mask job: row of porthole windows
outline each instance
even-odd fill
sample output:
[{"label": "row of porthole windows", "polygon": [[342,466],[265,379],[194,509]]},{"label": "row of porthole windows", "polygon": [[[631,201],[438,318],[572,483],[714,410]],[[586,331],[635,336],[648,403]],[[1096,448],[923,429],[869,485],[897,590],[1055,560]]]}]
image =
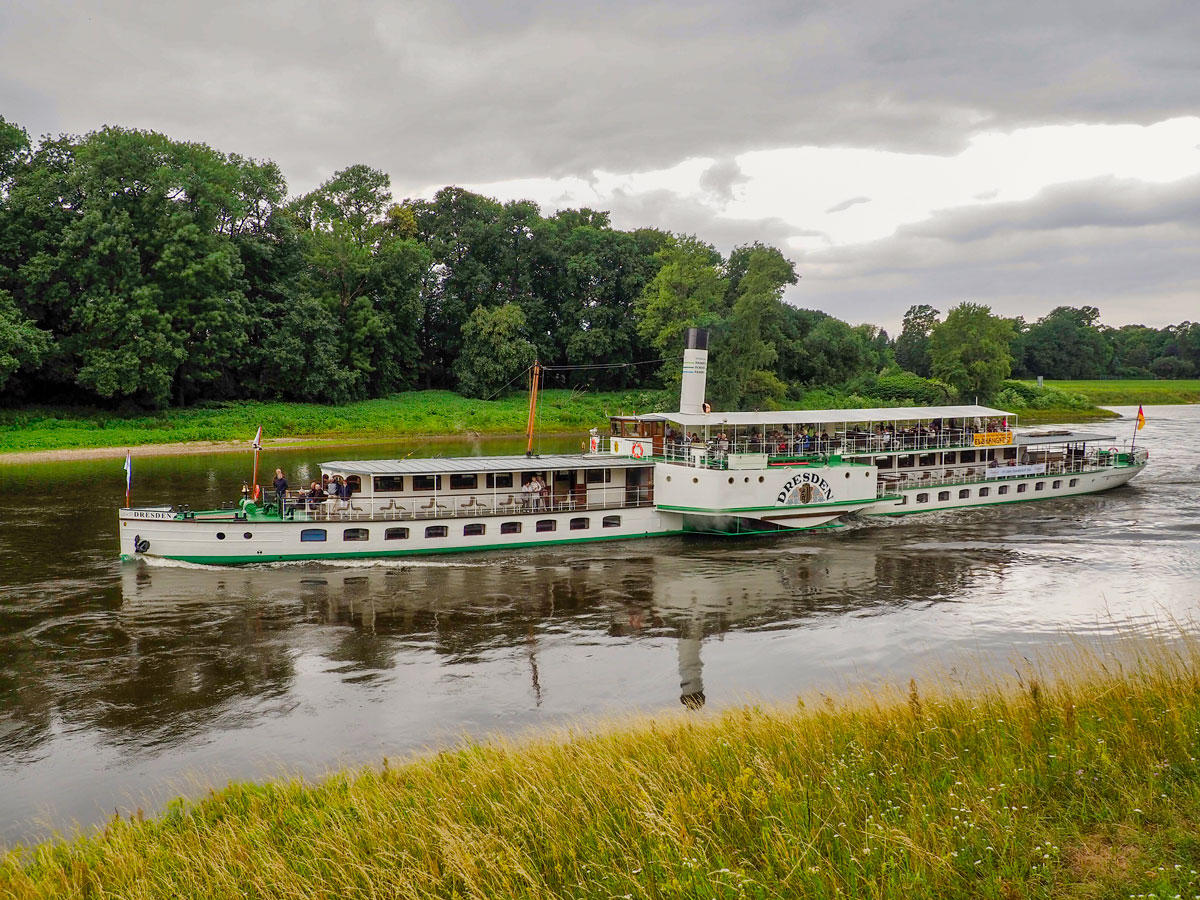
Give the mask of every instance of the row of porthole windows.
[{"label": "row of porthole windows", "polygon": [[[301,530],[301,542],[325,542],[328,538],[327,528],[311,528]],[[365,528],[348,528],[343,530],[342,541],[369,541],[369,530]],[[384,540],[406,540],[410,538],[410,529],[406,527],[390,527],[385,529]],[[449,537],[449,527],[444,525],[432,525],[425,528],[425,537],[430,540]],[[486,523],[471,523],[463,526],[463,536],[482,536],[486,534]],[[535,522],[535,531],[542,533],[557,531],[558,522],[551,518]],[[589,530],[591,522],[588,517],[575,517],[568,522],[569,530]],[[523,522],[503,522],[500,526],[500,534],[516,534],[522,532]],[[609,515],[602,518],[602,528],[620,527],[622,518],[618,515]],[[216,538],[224,540],[224,534],[219,532]]]},{"label": "row of porthole windows", "polygon": [[[914,500],[918,503],[929,503],[929,493],[922,492],[917,494]],[[971,495],[971,489],[963,488],[958,491],[958,499],[969,499]],[[950,500],[951,491],[939,491],[937,498],[939,502]],[[985,498],[990,496],[990,487],[980,487],[978,491],[978,497]],[[1005,495],[1009,493],[1010,485],[999,485],[996,491],[998,495]],[[1028,489],[1028,483],[1020,483],[1016,485],[1017,493],[1025,493]],[[1040,481],[1035,484],[1035,491],[1043,491],[1046,487],[1046,482]],[[1062,485],[1062,480],[1054,480],[1050,489],[1060,489]],[[1077,487],[1078,479],[1069,479],[1069,487]]]}]

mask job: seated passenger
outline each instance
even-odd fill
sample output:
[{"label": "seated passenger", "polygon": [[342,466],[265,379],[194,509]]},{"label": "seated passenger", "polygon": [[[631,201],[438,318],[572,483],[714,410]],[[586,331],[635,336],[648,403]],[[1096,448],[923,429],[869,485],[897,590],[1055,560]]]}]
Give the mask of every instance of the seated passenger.
[{"label": "seated passenger", "polygon": [[329,497],[320,482],[314,481],[310,484],[310,488],[304,495],[306,502],[306,507],[310,512],[319,509],[324,501]]}]

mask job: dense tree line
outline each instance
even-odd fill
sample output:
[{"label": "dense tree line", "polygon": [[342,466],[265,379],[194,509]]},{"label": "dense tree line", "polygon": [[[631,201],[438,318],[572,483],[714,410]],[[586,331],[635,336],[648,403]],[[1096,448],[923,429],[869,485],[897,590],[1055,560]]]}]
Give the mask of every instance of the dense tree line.
[{"label": "dense tree line", "polygon": [[160,408],[208,400],[275,399],[340,402],[424,387],[452,388],[477,397],[499,392],[536,357],[552,367],[551,383],[614,390],[677,377],[682,329],[693,324],[713,329],[710,398],[724,408],[782,404],[813,387],[860,383],[880,396],[901,389],[928,396],[990,395],[1009,373],[1069,377],[1132,375],[1186,376],[1200,371],[1200,325],[1105,328],[1095,308],[1059,308],[1033,324],[994,317],[986,307],[963,303],[944,318],[928,305],[910,308],[900,337],[782,302],[783,290],[798,279],[793,265],[775,248],[753,243],[723,255],[702,240],[652,229],[618,230],[604,212],[578,208],[546,216],[530,201],[503,203],[451,186],[429,199],[394,201],[387,174],[359,164],[342,170],[308,194],[290,197],[278,166],[149,132],[110,127],[85,135],[30,140],[23,129],[0,118],[0,395],[6,403],[57,402]]}]

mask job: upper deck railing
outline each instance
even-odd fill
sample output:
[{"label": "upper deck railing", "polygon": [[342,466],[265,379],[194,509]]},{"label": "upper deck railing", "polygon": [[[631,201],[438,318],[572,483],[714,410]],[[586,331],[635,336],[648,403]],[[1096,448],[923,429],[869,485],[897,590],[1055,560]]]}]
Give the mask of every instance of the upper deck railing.
[{"label": "upper deck railing", "polygon": [[[502,491],[498,493],[431,496],[427,498],[382,498],[353,495],[347,500],[330,497],[322,499],[309,498],[302,492],[288,492],[284,499],[283,519],[299,521],[341,520],[421,520],[447,518],[454,519],[557,512],[608,511],[652,505],[652,490],[647,487],[613,487],[591,491],[587,500],[578,500],[569,495],[545,497],[519,491]],[[195,513],[196,518],[215,520],[241,515],[238,509]],[[280,508],[278,495],[268,491],[266,505],[257,513],[278,516]]]}]

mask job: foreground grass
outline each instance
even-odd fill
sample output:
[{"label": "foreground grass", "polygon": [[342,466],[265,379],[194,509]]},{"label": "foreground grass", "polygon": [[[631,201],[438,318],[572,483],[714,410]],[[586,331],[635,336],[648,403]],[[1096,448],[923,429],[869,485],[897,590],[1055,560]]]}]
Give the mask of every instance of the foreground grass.
[{"label": "foreground grass", "polygon": [[99,834],[69,843],[49,843],[0,857],[0,896],[174,897],[179,896],[329,897],[1057,897],[1196,896],[1200,866],[1200,685],[1195,648],[1177,654],[1163,649],[1123,670],[1096,664],[1090,677],[1074,659],[1063,666],[1076,674],[1064,683],[1029,677],[1007,688],[992,685],[961,696],[927,694],[914,683],[905,696],[790,709],[739,708],[714,717],[679,716],[561,739],[467,747],[403,765],[338,774],[321,783],[235,784],[193,805],[177,800],[159,820],[114,819]]},{"label": "foreground grass", "polygon": [[[198,441],[249,441],[261,423],[265,438],[312,437],[353,440],[415,435],[451,435],[471,432],[496,434],[524,432],[527,423],[528,401],[526,395],[513,395],[494,401],[473,400],[448,391],[419,391],[338,406],[314,404],[240,402],[169,410],[157,415],[130,418],[94,410],[42,408],[0,412],[0,452],[118,447]],[[653,392],[584,393],[567,390],[546,390],[539,404],[538,427],[543,432],[578,430],[604,424],[606,415],[650,409],[662,400]]]},{"label": "foreground grass", "polygon": [[1122,405],[1153,404],[1183,404],[1200,402],[1200,379],[1178,380],[1135,379],[1135,380],[1048,380],[1044,382],[1046,386],[1081,395],[1096,404]]}]

